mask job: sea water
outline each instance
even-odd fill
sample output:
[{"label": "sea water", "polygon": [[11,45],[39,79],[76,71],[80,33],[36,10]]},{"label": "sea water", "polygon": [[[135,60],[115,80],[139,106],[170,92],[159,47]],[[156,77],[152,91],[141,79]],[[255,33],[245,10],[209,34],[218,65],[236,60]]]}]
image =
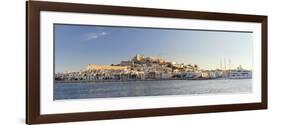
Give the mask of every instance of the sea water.
[{"label": "sea water", "polygon": [[72,83],[74,82],[68,83],[54,83],[54,100],[73,99],[78,99],[99,98],[109,98],[128,97],[151,96],[177,95],[187,95],[210,94],[220,94],[243,93],[250,93],[252,90],[252,79],[221,79],[219,80],[171,80],[149,81],[138,81],[116,82],[102,82]]}]

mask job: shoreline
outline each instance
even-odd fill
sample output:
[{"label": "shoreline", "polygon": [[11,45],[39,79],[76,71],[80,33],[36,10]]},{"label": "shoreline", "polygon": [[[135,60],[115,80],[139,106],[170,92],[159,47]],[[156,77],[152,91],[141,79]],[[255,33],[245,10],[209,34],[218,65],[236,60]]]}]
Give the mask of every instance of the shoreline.
[{"label": "shoreline", "polygon": [[174,80],[187,80],[185,79],[147,79],[143,80],[75,80],[59,81],[55,81],[55,83],[77,83],[75,82],[82,83],[96,83],[111,82],[128,82],[135,81],[133,82],[140,81],[159,81]]},{"label": "shoreline", "polygon": [[201,78],[197,79],[153,79],[137,80],[70,80],[58,81],[54,80],[54,83],[59,83],[57,84],[62,83],[96,83],[111,82],[129,82],[134,81],[132,82],[143,81],[161,81],[176,80],[184,80],[188,81],[203,80],[233,80],[235,79],[223,78]]}]

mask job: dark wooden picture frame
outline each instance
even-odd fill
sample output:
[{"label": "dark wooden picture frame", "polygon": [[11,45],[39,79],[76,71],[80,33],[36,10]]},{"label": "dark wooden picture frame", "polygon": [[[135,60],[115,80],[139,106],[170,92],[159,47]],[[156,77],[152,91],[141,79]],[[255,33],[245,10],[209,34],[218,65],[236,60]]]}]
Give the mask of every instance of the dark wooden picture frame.
[{"label": "dark wooden picture frame", "polygon": [[[267,16],[254,15],[234,14],[219,13],[207,12],[185,11],[174,10],[154,9],[143,8],[123,7],[112,6],[92,5],[83,4],[63,3],[48,2],[28,1],[26,4],[26,10],[27,14],[26,19],[26,31],[27,35],[26,44],[26,106],[26,124],[33,124],[50,123],[79,121],[98,120],[109,119],[128,118],[139,117],[162,116],[169,115],[192,114],[214,112],[237,111],[248,110],[267,109],[267,36]],[[177,18],[186,19],[198,19],[209,20],[228,21],[251,22],[261,23],[262,35],[261,41],[262,45],[261,60],[262,64],[261,69],[262,70],[261,81],[262,88],[261,92],[262,102],[258,103],[232,104],[218,105],[202,106],[180,107],[167,108],[145,109],[130,110],[110,111],[91,112],[79,113],[56,114],[44,115],[40,115],[40,11],[57,11],[64,12],[87,13],[112,14],[115,15],[143,16],[152,17]]]}]

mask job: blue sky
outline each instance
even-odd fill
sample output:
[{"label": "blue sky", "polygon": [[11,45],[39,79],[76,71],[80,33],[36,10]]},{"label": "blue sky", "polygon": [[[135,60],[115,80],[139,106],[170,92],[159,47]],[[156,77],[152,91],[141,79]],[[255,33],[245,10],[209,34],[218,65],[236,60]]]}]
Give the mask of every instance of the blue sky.
[{"label": "blue sky", "polygon": [[187,64],[195,64],[204,69],[215,69],[220,67],[220,59],[223,63],[225,59],[228,66],[230,60],[232,69],[240,65],[247,69],[252,69],[253,51],[253,44],[252,33],[246,32],[234,32],[212,31],[188,30],[144,28],[129,27],[112,27],[98,26],[76,25],[71,25],[55,24],[55,72],[74,71],[79,71],[84,68],[89,64],[107,65],[119,63],[122,60],[128,60],[138,53],[142,55],[149,56],[160,57],[167,60]]}]

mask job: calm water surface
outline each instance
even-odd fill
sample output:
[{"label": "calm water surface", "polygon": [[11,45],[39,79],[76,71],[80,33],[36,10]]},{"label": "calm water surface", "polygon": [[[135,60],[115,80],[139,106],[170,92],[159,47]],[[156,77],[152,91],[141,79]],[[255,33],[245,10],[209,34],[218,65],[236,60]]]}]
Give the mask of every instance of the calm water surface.
[{"label": "calm water surface", "polygon": [[54,100],[71,99],[76,99],[97,98],[101,98],[124,97],[149,96],[172,95],[183,95],[206,94],[217,94],[240,93],[246,93],[251,92],[252,88],[252,79],[232,79],[228,80],[178,80],[156,81],[140,81],[118,82],[111,82],[89,83],[54,83]]}]

